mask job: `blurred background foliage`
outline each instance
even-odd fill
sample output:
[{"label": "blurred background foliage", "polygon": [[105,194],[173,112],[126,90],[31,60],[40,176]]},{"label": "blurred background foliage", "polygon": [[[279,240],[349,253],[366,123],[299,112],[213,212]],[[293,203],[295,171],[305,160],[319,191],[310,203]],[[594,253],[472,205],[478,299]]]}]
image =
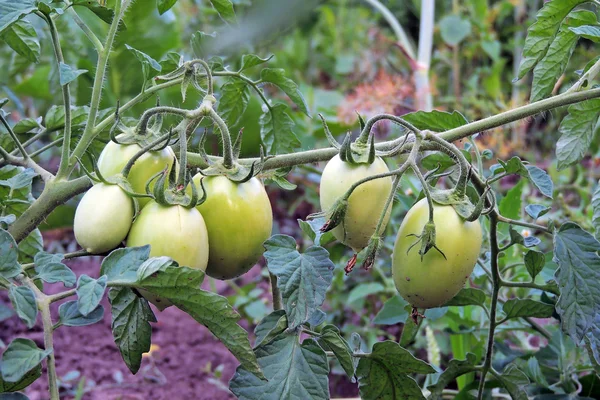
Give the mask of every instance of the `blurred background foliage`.
[{"label": "blurred background foliage", "polygon": [[[317,113],[322,113],[335,135],[358,130],[357,112],[366,118],[382,112],[400,115],[415,110],[414,68],[399,47],[385,19],[368,2],[356,0],[296,1],[261,0],[234,0],[237,23],[225,23],[206,0],[180,0],[173,9],[160,16],[151,0],[137,0],[128,12],[110,61],[101,106],[105,113],[113,112],[117,100],[124,102],[138,94],[144,82],[139,62],[125,44],[144,52],[161,63],[162,74],[174,70],[180,58],[222,56],[234,70],[243,54],[251,53],[272,58],[268,67],[285,69],[286,75],[299,84],[313,118],[295,111],[291,114],[302,149],[328,146]],[[430,75],[434,109],[462,112],[470,121],[527,103],[531,77],[514,82],[527,27],[532,21],[543,0],[449,0],[436,2],[434,42]],[[411,329],[406,304],[396,293],[390,274],[390,256],[394,235],[404,215],[420,194],[419,183],[405,175],[388,229],[385,249],[371,272],[357,270],[345,277],[342,267],[352,254],[325,234],[319,241],[330,251],[332,259],[338,266],[324,309],[327,320],[340,327],[345,337],[356,331],[366,340],[365,349],[380,339],[399,340],[402,330]],[[480,150],[490,149],[497,158],[507,160],[515,154],[549,171],[555,183],[555,200],[541,200],[532,189],[520,184],[504,195],[552,207],[546,218],[568,218],[584,225],[589,224],[591,187],[599,157],[588,159],[582,164],[558,173],[552,161],[558,135],[557,126],[565,110],[559,110],[480,135],[475,139]],[[0,97],[10,97],[14,110],[11,116],[14,123],[22,118],[43,118],[48,128],[37,148],[61,138],[60,123],[54,130],[47,121],[58,112],[54,106],[62,101],[50,42],[39,18],[29,17],[40,38],[41,48],[38,65],[17,54],[0,41]],[[478,306],[429,309],[418,336],[404,335],[419,355],[439,367],[452,358],[463,359],[468,351],[482,356],[485,336],[484,323],[487,317]],[[532,380],[542,364],[547,381],[561,381],[560,375],[577,369],[584,354],[561,335],[555,325],[550,327],[549,347],[525,331],[522,324],[509,322],[499,328],[496,363],[503,365],[518,358]],[[315,239],[305,225],[300,231],[297,222],[318,209],[319,165],[298,167],[289,178],[299,188],[287,193],[270,184],[268,188],[274,209],[276,222],[275,233],[291,234],[307,247]],[[85,106],[90,97],[96,53],[72,19],[60,18],[58,22],[66,63],[88,71],[71,85],[76,106]],[[268,314],[268,287],[259,272],[229,283],[225,290],[233,304],[251,324]],[[44,224],[46,243],[57,251],[73,251],[76,246],[67,226],[71,225],[76,199],[54,212]],[[248,107],[230,131],[244,130],[243,156],[256,156],[260,150],[258,119],[262,112],[261,100],[253,93]],[[420,0],[382,0],[404,29],[415,48],[419,38]],[[576,49],[569,68],[553,90],[560,93],[579,77],[575,73],[594,57],[590,44],[584,40]],[[522,264],[522,250],[515,246],[500,258],[500,268],[512,272],[511,280],[528,279]],[[160,92],[160,104],[194,108],[203,94],[191,90],[183,103],[179,87]],[[99,36],[104,36],[108,26],[84,8],[78,12]],[[485,263],[477,267],[469,284],[475,287],[486,287]],[[377,125],[377,139],[398,135],[398,128],[385,122]],[[157,100],[152,98],[128,111],[126,117],[136,119]],[[51,166],[57,164],[58,148],[41,153],[44,162]],[[270,98],[289,101],[281,92],[264,87]],[[556,364],[560,354],[571,354],[555,371],[544,366]],[[474,376],[467,375],[459,379],[459,388],[468,388]],[[347,380],[340,366],[335,366],[333,380]],[[545,268],[539,282],[552,279],[553,268]],[[206,144],[214,155],[219,152],[217,141]],[[21,134],[22,141],[41,132],[34,130]],[[97,150],[108,140],[107,135],[100,135]],[[598,145],[593,143],[592,154],[597,153]],[[513,295],[526,295],[515,288]],[[524,217],[521,210],[513,218]],[[506,189],[515,182],[506,181]]]}]

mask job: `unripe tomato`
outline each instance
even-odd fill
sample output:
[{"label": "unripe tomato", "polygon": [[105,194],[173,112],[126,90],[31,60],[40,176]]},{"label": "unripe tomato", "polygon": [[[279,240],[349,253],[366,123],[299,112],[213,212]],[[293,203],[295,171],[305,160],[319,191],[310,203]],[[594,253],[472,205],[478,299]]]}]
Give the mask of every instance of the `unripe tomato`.
[{"label": "unripe tomato", "polygon": [[[169,146],[159,151],[153,151],[147,152],[138,159],[131,169],[127,179],[136,193],[145,193],[145,187],[147,182],[152,176],[168,167],[170,169],[175,158],[175,154],[171,148]],[[138,144],[121,145],[110,141],[102,151],[98,160],[98,168],[101,174],[106,178],[118,174],[132,157],[142,149]],[[149,202],[150,198],[137,198],[141,207],[143,207]]]},{"label": "unripe tomato", "polygon": [[[357,252],[367,246],[370,238],[374,233],[381,214],[392,188],[392,181],[389,177],[369,181],[357,187],[348,199],[348,205],[343,223],[337,226],[332,232],[337,239]],[[383,160],[377,156],[372,164],[362,164],[354,165],[343,162],[337,154],[328,163],[323,172],[320,185],[320,202],[322,210],[326,212],[330,210],[338,199],[343,196],[354,183],[364,178],[374,175],[389,172],[388,168]],[[382,230],[388,223],[391,211],[390,206],[385,215]]]},{"label": "unripe tomato", "polygon": [[125,239],[131,227],[134,214],[134,206],[133,201],[119,186],[100,183],[88,190],[79,203],[76,210],[73,225],[75,237],[80,246],[91,254],[102,253],[114,249]]},{"label": "unripe tomato", "polygon": [[232,279],[245,273],[256,264],[264,251],[263,242],[270,237],[272,230],[273,217],[270,202],[264,187],[258,178],[253,178],[243,183],[234,183],[225,176],[203,177],[199,173],[192,179],[199,189],[201,178],[207,193],[207,200],[196,208],[202,213],[208,232],[210,250],[208,264],[206,271],[207,275],[219,279]]},{"label": "unripe tomato", "polygon": [[424,198],[415,204],[406,215],[397,234],[392,259],[392,274],[397,289],[403,298],[413,306],[419,308],[429,308],[441,306],[454,297],[461,289],[473,270],[479,255],[482,244],[482,230],[479,221],[469,222],[462,219],[456,212],[452,206],[434,204],[434,221],[436,229],[436,245],[444,254],[446,258],[433,247],[424,256],[422,261],[419,253],[421,242],[414,246],[409,250],[410,246],[418,240],[414,235],[421,235],[425,225],[429,220],[427,200]]},{"label": "unripe tomato", "polygon": [[132,225],[127,241],[127,247],[151,245],[150,256],[169,256],[180,265],[205,271],[207,265],[209,252],[207,232],[203,217],[195,208],[187,209],[180,205],[168,206],[163,206],[151,200],[142,210]]}]

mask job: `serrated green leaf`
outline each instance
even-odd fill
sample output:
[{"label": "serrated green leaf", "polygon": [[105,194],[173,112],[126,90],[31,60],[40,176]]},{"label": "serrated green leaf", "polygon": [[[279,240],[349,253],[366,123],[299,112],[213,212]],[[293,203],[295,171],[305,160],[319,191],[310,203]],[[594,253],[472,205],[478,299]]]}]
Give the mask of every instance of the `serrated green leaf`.
[{"label": "serrated green leaf", "polygon": [[129,283],[135,283],[138,279],[138,270],[144,261],[148,260],[150,253],[150,245],[138,247],[130,247],[114,250],[103,260],[99,274],[107,276],[108,282],[113,283],[119,282],[124,284]]},{"label": "serrated green leaf", "polygon": [[439,23],[440,25],[440,32],[443,40],[450,46],[456,46],[471,34],[471,24],[468,19],[464,19],[457,15],[448,15],[441,19]]},{"label": "serrated green leaf", "polygon": [[400,295],[396,295],[385,302],[382,308],[378,313],[373,320],[373,324],[390,325],[394,325],[399,323],[403,321],[408,317],[408,312],[404,309],[408,304]]},{"label": "serrated green leaf", "polygon": [[507,218],[514,219],[519,219],[521,214],[523,189],[525,181],[521,180],[514,186],[509,190],[505,196],[500,202],[499,207],[499,211],[501,215]]},{"label": "serrated green leaf", "polygon": [[10,343],[4,352],[2,356],[1,372],[3,380],[7,382],[17,382],[24,378],[28,373],[39,365],[52,351],[52,349],[42,350],[32,340],[23,338],[17,338]]},{"label": "serrated green leaf", "polygon": [[261,380],[242,366],[238,367],[229,385],[230,390],[241,400],[253,400],[258,398],[287,399],[299,398],[297,399],[329,400],[328,376],[329,368],[326,354],[313,340],[309,339],[300,344],[297,334],[289,335],[282,333],[269,342],[256,348],[256,356],[267,380]]},{"label": "serrated green leaf", "polygon": [[195,32],[190,39],[190,45],[196,57],[206,59],[210,54],[215,45],[217,34],[214,32],[211,34],[200,31]]},{"label": "serrated green leaf", "polygon": [[32,328],[35,324],[38,311],[35,293],[28,286],[11,286],[9,289],[9,298],[18,316],[27,324],[28,328]]},{"label": "serrated green leaf", "polygon": [[524,259],[525,265],[530,275],[534,279],[541,272],[545,265],[546,261],[544,253],[532,250],[530,250],[525,254]]},{"label": "serrated green leaf", "polygon": [[239,314],[229,305],[227,299],[214,293],[200,289],[200,285],[204,277],[203,271],[182,267],[168,266],[163,270],[137,282],[136,287],[142,288],[162,298],[166,298],[197,321],[205,326],[226,346],[245,368],[261,378],[262,374],[250,345],[247,332],[236,323],[240,318]]},{"label": "serrated green leaf", "polygon": [[447,388],[449,384],[456,380],[460,376],[467,374],[476,370],[477,357],[472,353],[466,353],[466,360],[451,359],[446,369],[440,376],[436,384],[428,387],[431,394],[428,400],[441,400],[443,397],[443,390]]},{"label": "serrated green leaf", "polygon": [[451,113],[435,110],[431,111],[419,111],[403,115],[402,118],[419,129],[423,130],[428,129],[437,132],[442,132],[465,125],[468,121],[460,112],[456,111]]},{"label": "serrated green leaf", "polygon": [[234,10],[232,0],[209,0],[214,8],[218,12],[222,19],[228,22],[236,22],[236,18]]},{"label": "serrated green leaf", "polygon": [[0,0],[0,33],[5,31],[11,25],[26,15],[31,13],[37,10],[36,0],[22,0],[18,1],[10,0]]},{"label": "serrated green leaf", "polygon": [[229,126],[235,126],[244,113],[250,99],[250,88],[245,82],[239,79],[230,78],[221,87],[221,96],[218,105],[218,110],[221,117],[226,121]]},{"label": "serrated green leaf", "polygon": [[77,280],[75,273],[68,267],[64,264],[59,262],[50,262],[43,264],[39,264],[36,262],[35,270],[38,277],[45,282],[49,283],[53,283],[62,282],[65,287],[73,287]]},{"label": "serrated green leaf", "polygon": [[[58,130],[64,127],[65,119],[64,106],[52,106],[47,112],[44,119],[45,125],[48,130]],[[89,111],[89,106],[82,106],[80,107],[71,107],[71,111],[72,125],[75,126],[83,124],[86,122]]]},{"label": "serrated green leaf", "polygon": [[360,395],[363,400],[425,399],[419,385],[407,374],[428,374],[435,373],[435,369],[425,362],[415,358],[412,354],[393,341],[376,342],[369,356],[360,358],[356,372],[358,378]]},{"label": "serrated green leaf", "polygon": [[284,310],[276,310],[264,318],[255,328],[254,332],[256,336],[255,347],[257,347],[263,344],[267,344],[288,328],[287,316]]},{"label": "serrated green leaf", "polygon": [[166,12],[170,9],[176,4],[177,0],[157,0],[157,8],[159,12],[160,16]]},{"label": "serrated green leaf", "polygon": [[567,68],[568,63],[578,41],[579,37],[576,33],[572,32],[571,28],[595,22],[596,18],[595,14],[586,10],[578,10],[570,13],[565,19],[561,26],[556,36],[551,43],[545,55],[537,64],[534,69],[531,95],[530,102],[538,101],[549,96],[554,88],[558,80]]},{"label": "serrated green leaf", "polygon": [[156,322],[156,319],[148,303],[144,298],[137,295],[133,290],[124,287],[122,288],[112,288],[109,292],[109,300],[111,304],[112,321],[111,326],[114,339],[118,347],[122,357],[129,370],[135,375],[141,366],[142,354],[150,350],[152,329],[149,322]]},{"label": "serrated green leaf", "polygon": [[502,308],[507,318],[534,317],[532,318],[550,318],[555,308],[551,305],[530,299],[510,299],[505,302]]},{"label": "serrated green leaf", "polygon": [[572,32],[580,36],[598,43],[600,42],[600,26],[596,25],[584,25],[586,26],[581,26],[570,28]]},{"label": "serrated green leaf", "polygon": [[530,383],[527,376],[513,364],[510,364],[500,376],[500,379],[502,383],[511,396],[512,399],[517,400],[528,400],[528,396],[525,387]]},{"label": "serrated green leaf", "polygon": [[288,106],[282,103],[277,103],[261,115],[259,122],[261,129],[261,138],[269,154],[274,154],[291,152],[301,144],[292,129],[295,125],[291,117],[287,114]]},{"label": "serrated green leaf", "polygon": [[22,119],[13,127],[13,131],[18,134],[22,134],[27,133],[33,130],[41,127],[42,118],[38,117],[37,119],[31,118],[26,118]]},{"label": "serrated green leaf", "polygon": [[342,336],[338,328],[333,325],[326,325],[320,333],[319,340],[325,343],[325,344],[333,353],[348,376],[352,379],[354,379],[355,371],[355,367],[352,356],[352,350],[346,340]]},{"label": "serrated green leaf", "polygon": [[568,106],[568,114],[562,121],[559,128],[561,135],[557,143],[556,149],[556,153],[558,161],[558,168],[561,169],[579,162],[588,150],[592,141],[594,132],[600,113],[600,99],[592,99]]},{"label": "serrated green leaf", "polygon": [[471,305],[484,306],[486,299],[486,294],[482,290],[474,288],[463,288],[450,300],[443,306],[467,306]]},{"label": "serrated green leaf", "polygon": [[[112,9],[102,6],[99,1],[81,0],[72,0],[71,3],[75,6],[80,6],[88,8],[91,11],[103,21],[108,24],[112,23],[114,16],[114,12]],[[124,26],[121,22],[121,30],[123,26]]]},{"label": "serrated green leaf", "polygon": [[515,244],[519,244],[524,246],[528,248],[536,246],[541,243],[540,239],[534,236],[523,236],[520,232],[516,231],[512,224],[509,227],[509,234],[511,241],[511,243]]},{"label": "serrated green leaf", "polygon": [[18,275],[21,271],[21,267],[18,261],[18,248],[16,243],[10,234],[4,230],[0,230],[0,276],[6,279],[12,278]]},{"label": "serrated green leaf", "polygon": [[527,72],[531,70],[546,54],[549,47],[557,33],[564,18],[578,5],[586,2],[588,0],[553,0],[545,3],[541,10],[537,13],[536,22],[529,27],[524,47],[522,60],[519,69],[517,79],[523,78]]},{"label": "serrated green leaf", "polygon": [[[39,378],[41,377],[42,373],[42,367],[39,363],[38,366],[33,368],[29,371],[20,379],[16,382],[8,382],[3,380],[0,375],[0,400],[4,400],[2,393],[16,392],[26,388]],[[21,394],[19,393],[12,393],[15,394]]]},{"label": "serrated green leaf", "polygon": [[525,210],[528,215],[535,220],[548,213],[551,209],[551,207],[537,204],[530,204],[525,207]]},{"label": "serrated green leaf", "polygon": [[5,42],[17,53],[24,57],[28,60],[35,63],[39,62],[40,50],[40,44],[34,27],[26,20],[19,20],[7,28],[0,34],[0,38]]},{"label": "serrated green leaf", "polygon": [[554,260],[558,265],[555,277],[560,289],[560,295],[556,304],[556,309],[561,318],[562,329],[573,339],[576,344],[580,343],[592,325],[594,317],[600,313],[600,257],[598,253],[600,249],[600,243],[590,234],[582,229],[576,223],[568,222],[561,226],[554,236]]},{"label": "serrated green leaf", "polygon": [[94,324],[102,320],[104,315],[104,309],[102,305],[98,305],[95,309],[86,316],[80,313],[78,307],[78,303],[75,299],[61,304],[59,308],[59,316],[61,325],[68,326],[84,326]]},{"label": "serrated green leaf", "polygon": [[245,70],[253,67],[267,62],[273,58],[273,54],[267,58],[262,58],[256,55],[252,54],[246,54],[242,56],[241,65],[239,72],[241,72]]},{"label": "serrated green leaf", "polygon": [[43,238],[40,230],[36,228],[21,241],[18,245],[19,259],[21,263],[28,263],[33,261],[35,255],[39,252],[43,250]]},{"label": "serrated green leaf", "polygon": [[104,294],[107,284],[107,275],[102,275],[99,279],[94,279],[84,274],[79,277],[76,290],[78,298],[78,309],[82,315],[86,316],[96,309],[100,303]]},{"label": "serrated green leaf", "polygon": [[534,184],[541,193],[545,196],[549,198],[553,198],[553,183],[549,175],[545,171],[538,167],[533,165],[525,165],[526,169],[528,172],[528,177],[530,182]]},{"label": "serrated green leaf", "polygon": [[89,71],[88,70],[82,69],[76,69],[62,62],[61,62],[59,66],[60,85],[62,86],[66,85],[75,80],[79,76]]},{"label": "serrated green leaf", "polygon": [[278,277],[278,286],[281,291],[290,329],[293,329],[307,321],[319,306],[323,304],[326,292],[332,282],[334,265],[329,258],[329,253],[324,248],[317,246],[311,246],[302,254],[297,251],[295,238],[285,235],[274,235],[263,244],[266,250],[264,254],[269,271]]},{"label": "serrated green leaf", "polygon": [[284,69],[276,68],[266,68],[261,71],[261,80],[264,82],[273,83],[285,92],[298,108],[302,112],[308,116],[310,116],[308,106],[297,84],[292,80],[286,77]]},{"label": "serrated green leaf", "polygon": [[320,228],[325,224],[326,220],[323,216],[306,221],[298,220],[298,221],[303,232],[309,236],[315,245],[324,246],[329,243],[335,240],[332,231],[321,233]]},{"label": "serrated green leaf", "polygon": [[136,49],[126,44],[125,43],[125,47],[133,53],[136,58],[141,63],[144,80],[147,80],[157,75],[161,72],[162,68],[160,64],[154,59],[147,54]]}]

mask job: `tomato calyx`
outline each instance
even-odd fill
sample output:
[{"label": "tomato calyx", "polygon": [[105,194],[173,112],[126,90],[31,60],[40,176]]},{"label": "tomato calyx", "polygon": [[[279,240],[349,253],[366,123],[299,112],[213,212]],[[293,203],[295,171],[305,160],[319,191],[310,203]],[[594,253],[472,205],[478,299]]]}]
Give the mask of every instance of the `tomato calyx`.
[{"label": "tomato calyx", "polygon": [[321,217],[326,217],[326,221],[324,225],[318,230],[323,233],[328,232],[332,230],[338,226],[343,222],[347,212],[349,202],[348,201],[348,195],[344,195],[344,196],[338,199],[330,210],[323,212],[315,213],[308,215],[307,219],[310,220],[315,219]]},{"label": "tomato calyx", "polygon": [[424,314],[419,313],[418,309],[416,307],[412,307],[410,317],[414,323],[415,325],[419,325],[419,318],[424,319],[426,318]]},{"label": "tomato calyx", "polygon": [[[157,177],[157,180],[153,190],[153,196],[155,201],[159,204],[165,206],[170,206],[179,205],[187,209],[191,209],[202,203],[206,200],[206,191],[202,182],[200,182],[202,190],[202,197],[199,197],[196,187],[192,182],[192,178],[190,172],[186,170],[180,171],[180,174],[185,174],[184,182],[182,183],[177,179],[175,171],[175,161],[168,175],[168,168],[155,175],[147,184],[146,189],[150,193],[150,182]],[[191,195],[188,195],[185,190],[189,184],[191,187]]]},{"label": "tomato calyx", "polygon": [[358,255],[356,252],[349,260],[344,268],[345,274],[347,275],[352,272],[352,271],[356,264]]},{"label": "tomato calyx", "polygon": [[436,229],[434,221],[429,221],[424,227],[421,235],[411,234],[406,236],[412,236],[418,238],[413,244],[409,246],[407,250],[407,255],[413,247],[420,243],[421,243],[421,247],[419,250],[419,254],[422,262],[424,255],[432,249],[432,248],[436,250],[447,260],[446,256],[443,252],[436,244]]},{"label": "tomato calyx", "polygon": [[382,245],[382,239],[378,236],[374,235],[370,238],[367,250],[367,254],[362,264],[362,268],[367,271],[373,267]]}]

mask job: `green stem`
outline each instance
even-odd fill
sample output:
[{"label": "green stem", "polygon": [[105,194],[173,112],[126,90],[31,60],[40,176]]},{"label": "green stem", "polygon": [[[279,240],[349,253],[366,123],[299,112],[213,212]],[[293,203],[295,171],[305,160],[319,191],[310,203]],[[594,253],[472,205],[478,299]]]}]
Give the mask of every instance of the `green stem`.
[{"label": "green stem", "polygon": [[533,223],[530,223],[525,221],[515,220],[504,217],[500,215],[498,215],[498,221],[501,222],[505,223],[524,227],[529,228],[536,230],[539,230],[545,233],[552,234],[552,231],[547,227]]},{"label": "green stem", "polygon": [[[63,254],[63,259],[67,260],[69,259],[91,255],[91,254],[84,250],[79,250],[77,251]],[[35,267],[35,263],[29,263],[27,264],[22,264],[22,269],[25,271],[32,269]]]},{"label": "green stem", "polygon": [[72,289],[52,295],[48,296],[48,301],[49,303],[53,303],[60,300],[76,295],[76,289]]},{"label": "green stem", "polygon": [[269,271],[270,282],[272,291],[273,303],[273,307],[275,311],[283,309],[282,302],[282,296],[277,284],[277,277]]},{"label": "green stem", "polygon": [[571,93],[579,91],[583,86],[589,84],[600,72],[600,59],[595,62],[585,74],[581,76],[579,80],[570,88],[565,93]]},{"label": "green stem", "polygon": [[528,288],[540,290],[548,292],[557,295],[561,295],[558,289],[553,287],[549,285],[539,285],[532,282],[517,282],[505,281],[501,279],[499,282],[502,287],[524,288]]},{"label": "green stem", "polygon": [[149,144],[140,149],[127,163],[122,169],[121,173],[126,179],[129,174],[131,169],[137,160],[147,152],[166,140],[170,139],[170,134],[167,134],[160,137]]},{"label": "green stem", "polygon": [[373,117],[368,120],[356,141],[357,144],[367,145],[369,135],[375,123],[382,120],[389,120],[402,126],[408,130],[416,135],[421,135],[421,131],[410,123],[399,117],[393,115],[387,114],[381,114]]},{"label": "green stem", "polygon": [[207,109],[208,115],[216,124],[221,134],[223,149],[223,166],[226,168],[231,168],[233,165],[233,151],[231,141],[230,133],[228,129],[226,124],[220,116],[216,113],[212,107]]},{"label": "green stem", "polygon": [[[64,108],[64,127],[63,140],[61,154],[61,158],[58,171],[56,175],[57,179],[61,180],[67,177],[71,138],[71,105],[69,83],[61,86]],[[45,19],[49,27],[56,60],[56,65],[60,70],[60,64],[65,62],[61,47],[57,29],[53,19],[45,15]]]},{"label": "green stem", "polygon": [[80,17],[74,9],[73,7],[69,7],[69,11],[72,17],[75,22],[80,28],[88,38],[93,45],[96,50],[98,54],[102,53],[104,49],[104,46],[95,34]]},{"label": "green stem", "polygon": [[[10,126],[2,113],[0,113],[0,120],[7,130],[13,141],[25,160],[29,158],[29,156],[25,149],[14,132]],[[4,158],[8,160],[8,159],[9,158],[5,157]]]},{"label": "green stem", "polygon": [[473,136],[469,136],[468,139],[474,149],[475,154],[476,158],[477,166],[480,177],[484,177],[483,164],[481,154],[479,149],[476,144],[475,139],[474,141]]},{"label": "green stem", "polygon": [[380,2],[377,0],[364,0],[379,11],[382,15],[396,36],[398,43],[403,47],[406,52],[408,56],[414,60],[416,57],[413,46],[411,44],[405,32],[400,24],[392,12]]},{"label": "green stem", "polygon": [[124,13],[129,4],[129,0],[120,1],[122,0],[115,1],[114,17],[107,34],[106,41],[102,52],[99,53],[96,71],[94,79],[89,112],[84,131],[80,139],[68,160],[69,166],[66,176],[70,174],[77,164],[76,160],[81,157],[95,136],[95,128],[96,118],[98,113],[106,70],[110,54],[118,28]]},{"label": "green stem", "polygon": [[481,374],[478,392],[478,400],[482,400],[485,384],[485,379],[487,374],[490,369],[493,355],[494,340],[494,336],[496,325],[496,319],[498,299],[501,282],[498,265],[498,255],[499,251],[498,246],[497,227],[498,223],[496,215],[492,214],[489,216],[490,222],[490,254],[493,289],[490,310],[490,323],[487,341],[487,346],[485,358]]},{"label": "green stem", "polygon": [[49,149],[50,149],[63,142],[63,138],[59,138],[34,151],[30,154],[30,157],[35,157]]},{"label": "green stem", "polygon": [[138,133],[141,135],[145,135],[147,130],[147,126],[152,116],[159,114],[167,114],[176,115],[180,116],[184,118],[191,118],[189,111],[174,107],[164,106],[157,106],[159,107],[154,107],[147,110],[143,113],[138,124]]},{"label": "green stem", "polygon": [[459,173],[459,177],[456,184],[456,194],[460,199],[466,195],[467,186],[468,182],[470,165],[461,151],[455,146],[442,138],[441,135],[431,132],[427,132],[426,137],[428,140],[438,145],[440,150],[446,153],[457,160],[460,169]]},{"label": "green stem", "polygon": [[210,68],[207,62],[201,59],[196,59],[191,62],[190,65],[199,64],[203,67],[206,73],[208,90],[207,89],[207,94],[212,95],[213,95],[213,79]]}]

